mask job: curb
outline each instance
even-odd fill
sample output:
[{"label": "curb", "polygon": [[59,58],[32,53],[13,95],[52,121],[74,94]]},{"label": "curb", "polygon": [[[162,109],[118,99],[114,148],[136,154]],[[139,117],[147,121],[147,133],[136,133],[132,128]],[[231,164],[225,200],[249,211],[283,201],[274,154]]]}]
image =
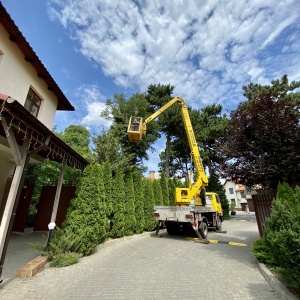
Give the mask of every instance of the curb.
[{"label": "curb", "polygon": [[263,263],[258,262],[258,261],[255,257],[255,260],[258,266],[258,268],[260,272],[265,279],[278,295],[284,300],[298,300],[298,298],[293,294],[276,278]]},{"label": "curb", "polygon": [[93,253],[95,253],[99,251],[107,248],[110,246],[123,242],[128,242],[132,240],[136,240],[143,237],[150,236],[154,231],[148,231],[150,232],[145,232],[131,236],[125,236],[120,238],[112,239],[107,240],[100,244],[96,246]]}]

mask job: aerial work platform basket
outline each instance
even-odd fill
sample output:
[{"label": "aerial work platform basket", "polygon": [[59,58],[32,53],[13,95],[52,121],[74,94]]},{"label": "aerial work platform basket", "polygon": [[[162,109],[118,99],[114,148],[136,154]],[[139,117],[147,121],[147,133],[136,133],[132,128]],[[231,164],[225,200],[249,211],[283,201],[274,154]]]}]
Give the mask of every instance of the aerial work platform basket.
[{"label": "aerial work platform basket", "polygon": [[128,138],[130,142],[134,142],[137,143],[141,141],[142,140],[143,126],[143,122],[142,118],[133,116],[130,118],[127,130]]}]

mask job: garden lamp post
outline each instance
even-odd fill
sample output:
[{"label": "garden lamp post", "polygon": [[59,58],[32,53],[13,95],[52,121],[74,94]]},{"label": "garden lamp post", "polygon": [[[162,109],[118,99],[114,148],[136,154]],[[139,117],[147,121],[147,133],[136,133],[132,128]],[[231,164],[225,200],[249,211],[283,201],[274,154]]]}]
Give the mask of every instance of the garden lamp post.
[{"label": "garden lamp post", "polygon": [[48,225],[48,228],[49,230],[47,243],[45,251],[48,252],[49,252],[50,248],[49,250],[50,243],[54,228],[55,228],[56,224],[54,222],[50,222]]}]

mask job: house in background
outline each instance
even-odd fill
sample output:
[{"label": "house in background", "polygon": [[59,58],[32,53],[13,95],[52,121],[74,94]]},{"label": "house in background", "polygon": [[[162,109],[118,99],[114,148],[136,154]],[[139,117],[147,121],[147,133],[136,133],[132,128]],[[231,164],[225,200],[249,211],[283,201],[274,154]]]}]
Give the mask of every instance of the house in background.
[{"label": "house in background", "polygon": [[235,203],[237,211],[238,210],[245,210],[245,205],[248,204],[251,211],[253,211],[252,206],[252,195],[257,193],[253,187],[250,191],[245,185],[239,184],[238,184],[230,180],[226,180],[224,184],[225,192],[229,205],[233,202]]},{"label": "house in background", "polygon": [[144,176],[144,179],[154,180],[156,179],[160,179],[160,173],[156,173],[155,171],[149,171],[149,175],[148,176]]}]

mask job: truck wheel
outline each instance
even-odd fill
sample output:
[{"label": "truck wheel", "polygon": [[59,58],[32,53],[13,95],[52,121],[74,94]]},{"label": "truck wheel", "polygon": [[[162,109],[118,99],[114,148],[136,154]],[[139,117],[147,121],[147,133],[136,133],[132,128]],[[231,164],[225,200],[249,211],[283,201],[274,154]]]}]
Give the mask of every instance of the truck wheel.
[{"label": "truck wheel", "polygon": [[199,226],[199,232],[202,238],[205,239],[207,238],[208,232],[208,227],[206,222],[202,221]]},{"label": "truck wheel", "polygon": [[218,216],[216,227],[216,230],[220,231],[222,228],[222,221],[220,217]]}]

